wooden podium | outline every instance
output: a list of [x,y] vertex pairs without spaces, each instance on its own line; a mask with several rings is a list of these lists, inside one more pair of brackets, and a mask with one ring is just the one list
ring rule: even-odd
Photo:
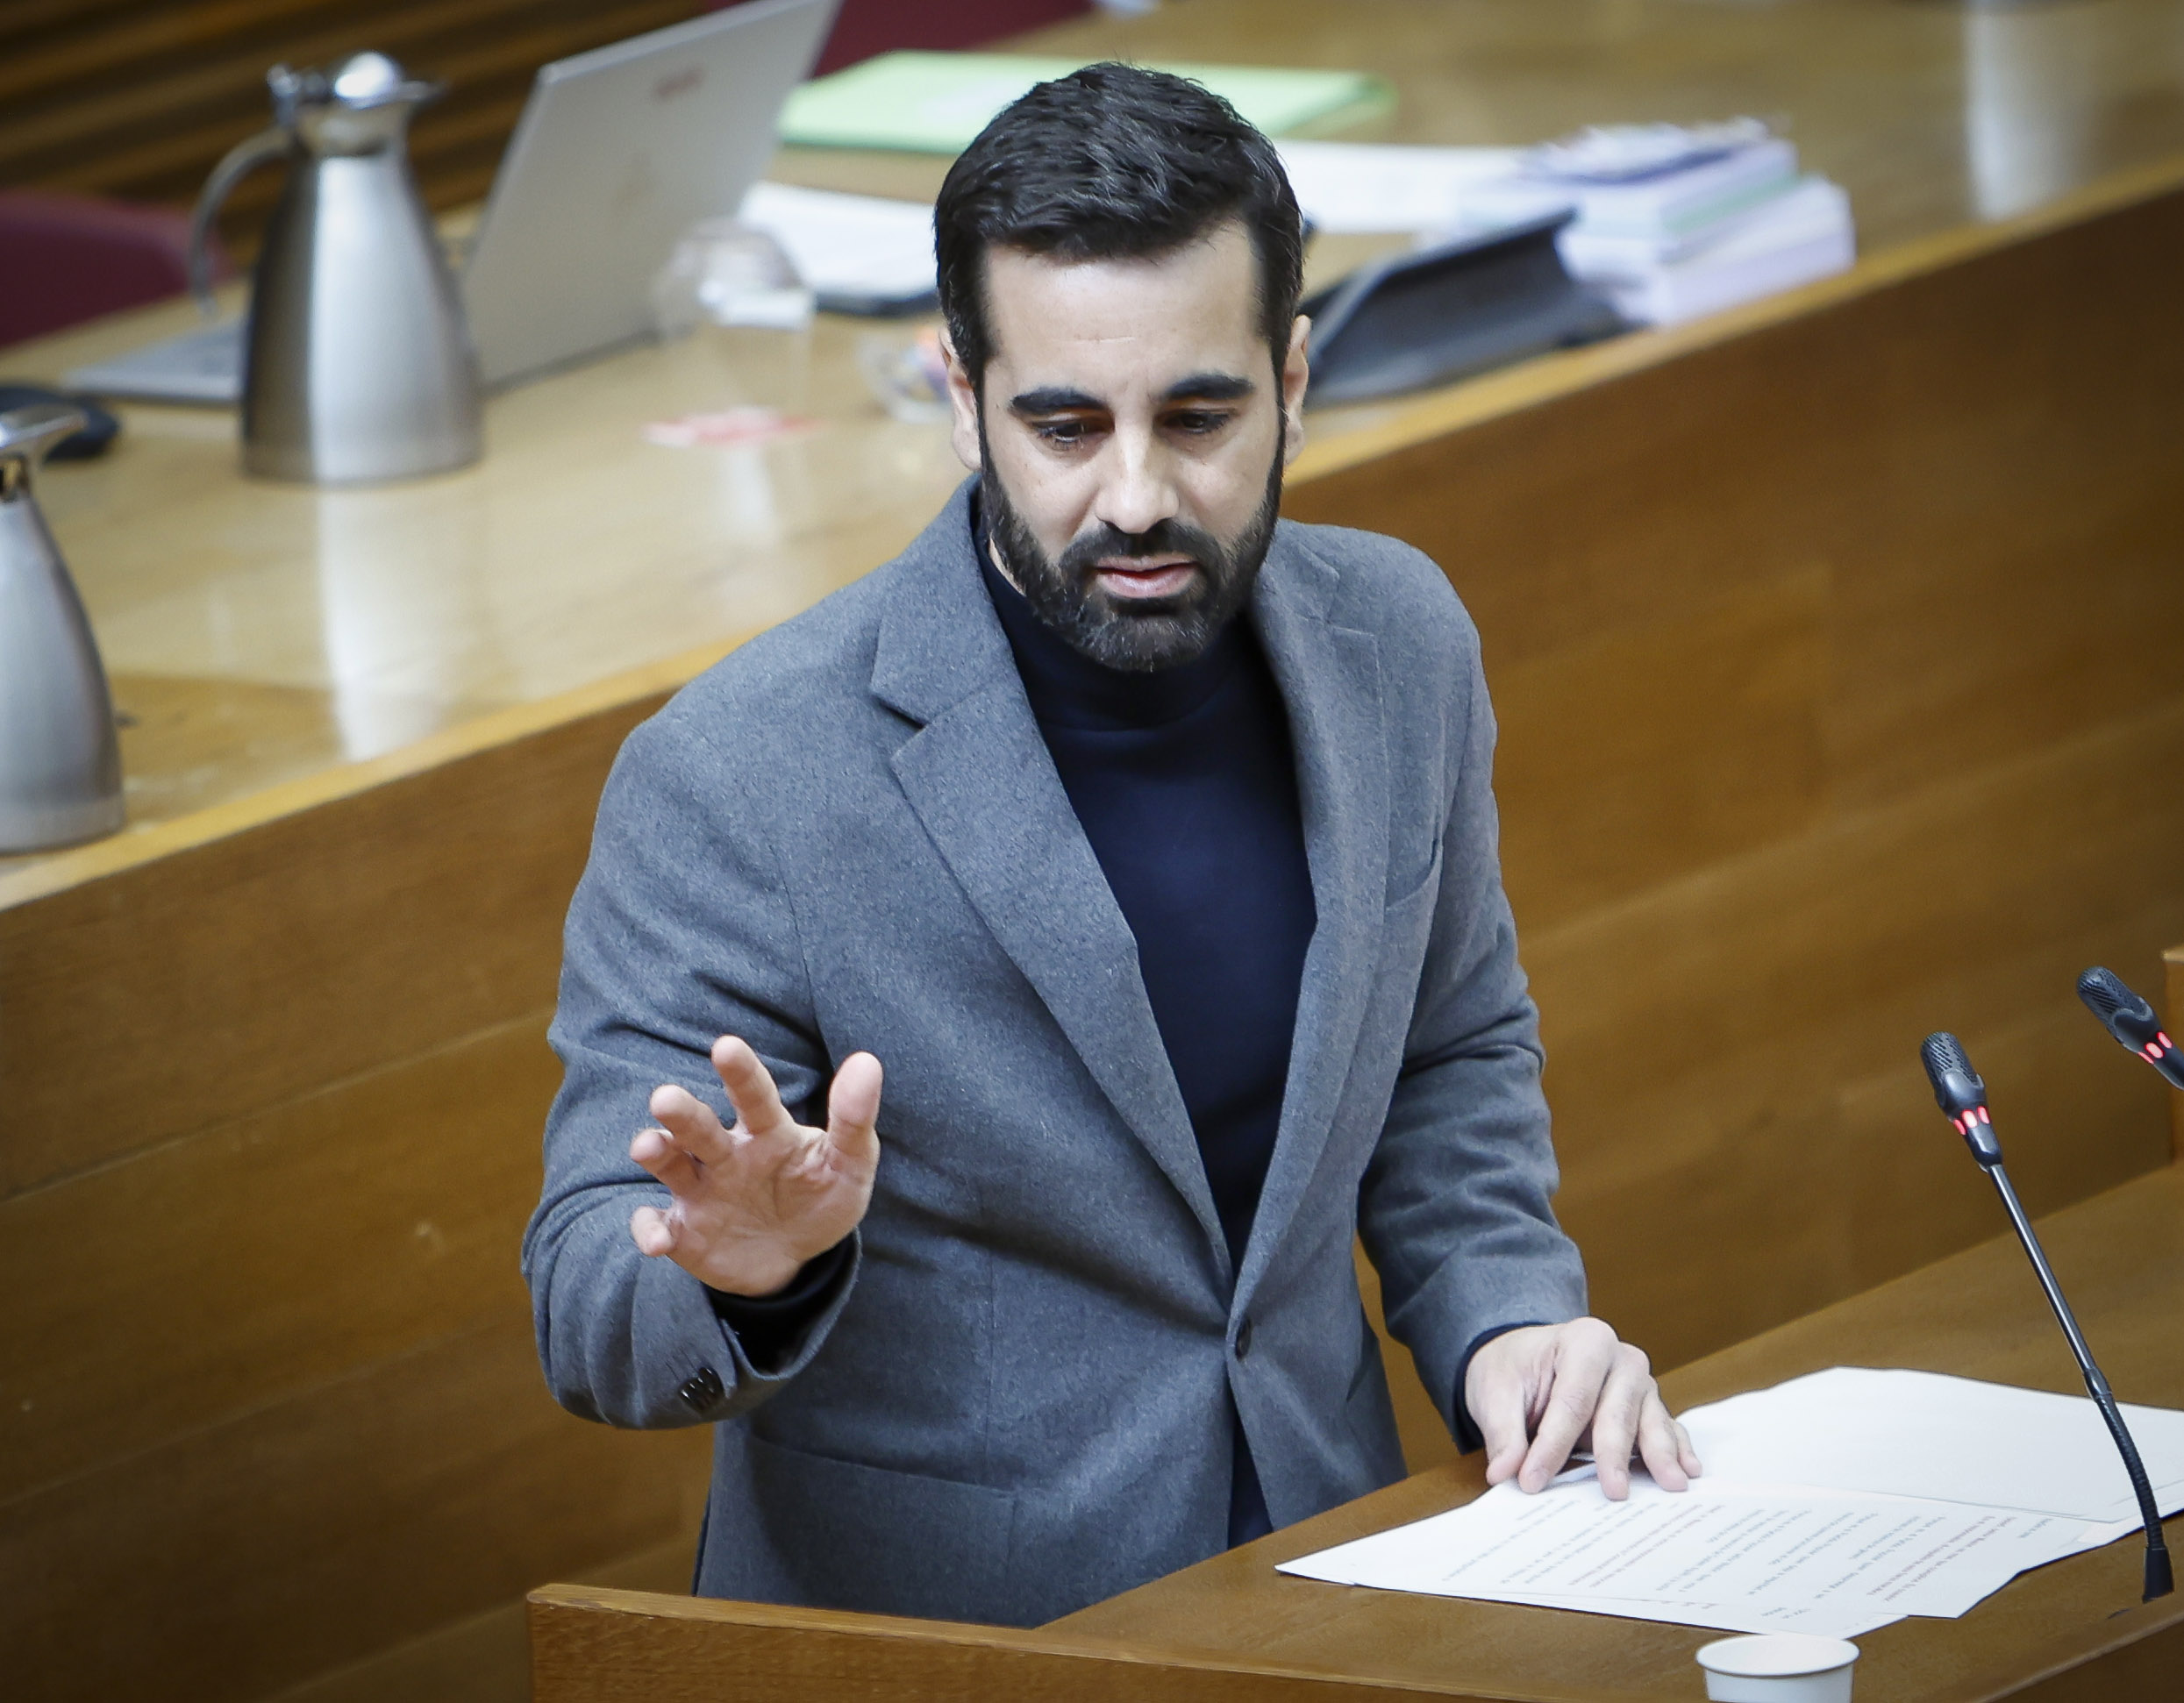
[[[1033,1631],[551,1585],[530,1597],[535,1702],[820,1703],[820,1699],[1146,1699],[1146,1703],[1431,1697],[1567,1703],[1702,1696],[1694,1652],[1719,1633],[1581,1614],[1371,1591],[1277,1575],[1273,1564],[1467,1502],[1484,1488],[1479,1457],[1431,1471]],[[1909,1619],[1862,1637],[1856,1694],[1866,1703],[1973,1703],[2004,1698],[2063,1703],[2173,1699],[2184,1691],[2184,1595],[2139,1605],[2140,1544],[2128,1539],[2025,1574],[1958,1621]],[[1917,1367],[2075,1393],[2082,1386],[2021,1250],[2005,1236],[1686,1367],[1663,1380],[1677,1410],[1836,1364]],[[2184,1167],[2169,1167],[2045,1220],[2041,1234],[2105,1370],[2127,1401],[2184,1406]]]

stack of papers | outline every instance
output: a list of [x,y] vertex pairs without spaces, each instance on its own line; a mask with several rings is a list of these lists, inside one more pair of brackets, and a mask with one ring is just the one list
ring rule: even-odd
[[[1713,1480],[1795,1484],[1925,1497],[2099,1521],[2137,1520],[2137,1501],[2116,1449],[2091,1400],[1913,1371],[1838,1367],[1690,1410],[1681,1418]],[[2184,1504],[2184,1411],[2124,1404],[2121,1407],[2165,1516]]]
[[[1686,1493],[1667,1493],[1639,1474],[1625,1503],[1609,1502],[1588,1466],[1531,1497],[1505,1483],[1465,1507],[1283,1564],[1281,1571],[1335,1583],[1558,1607],[1747,1632],[1795,1631],[1848,1639],[1907,1615],[1957,1618],[2022,1571],[2138,1531],[2134,1496],[2114,1447],[2091,1401],[1915,1372],[1838,1368],[1689,1412],[1682,1417],[1708,1471]],[[2165,1514],[2184,1506],[2184,1412],[2124,1408]]]
[[1795,148],[1752,120],[1688,131],[1667,125],[1610,127],[1534,152],[1507,186],[1476,201],[1474,214],[1531,215],[1559,197],[1576,212],[1558,244],[1571,274],[1600,288],[1628,318],[1648,324],[1674,324],[1845,270],[1855,258],[1854,232],[1847,195],[1825,178],[1800,175]]
[[1628,318],[1644,324],[1676,323],[1846,269],[1855,259],[1854,229],[1847,195],[1830,180],[1801,173],[1795,147],[1752,122],[1688,131],[1661,125],[1602,131],[1544,148],[1424,147],[1318,142],[1284,142],[1281,149],[1304,215],[1319,232],[1408,233],[1424,244],[1524,224],[1561,211],[1573,216],[1557,244],[1570,274],[1596,288]]

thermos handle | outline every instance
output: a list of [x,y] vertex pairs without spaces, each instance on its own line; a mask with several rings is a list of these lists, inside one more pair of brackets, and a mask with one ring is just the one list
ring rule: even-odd
[[217,164],[200,195],[191,222],[188,265],[190,287],[203,317],[214,318],[219,311],[211,288],[207,246],[216,216],[234,186],[253,168],[288,153],[293,133],[285,127],[275,127],[239,143]]

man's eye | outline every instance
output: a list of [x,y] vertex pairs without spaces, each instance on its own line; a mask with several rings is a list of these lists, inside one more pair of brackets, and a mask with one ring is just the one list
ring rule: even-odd
[[1171,427],[1188,435],[1210,435],[1223,429],[1233,417],[1229,412],[1218,410],[1188,410],[1168,417]]
[[1081,442],[1090,434],[1087,422],[1076,419],[1062,419],[1040,423],[1033,429],[1042,441],[1059,445],[1073,445]]

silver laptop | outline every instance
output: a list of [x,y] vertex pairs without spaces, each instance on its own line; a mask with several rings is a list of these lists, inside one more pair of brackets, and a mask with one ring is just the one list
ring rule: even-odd
[[[745,0],[743,4],[542,67],[499,167],[460,280],[484,381],[504,386],[650,334],[650,282],[682,234],[699,218],[733,213],[772,157],[782,105],[816,61],[841,0]],[[242,321],[204,327],[64,374],[65,384],[96,395],[232,405],[240,397]]]

